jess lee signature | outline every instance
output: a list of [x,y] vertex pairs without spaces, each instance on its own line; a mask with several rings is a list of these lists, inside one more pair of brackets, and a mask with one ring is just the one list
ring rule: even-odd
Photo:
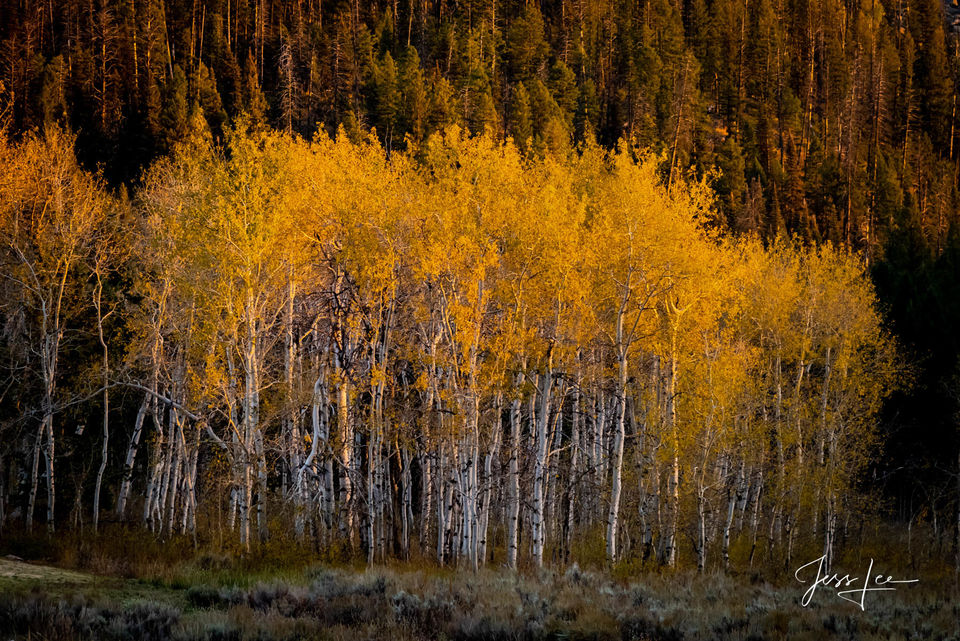
[[[837,596],[860,606],[861,610],[865,610],[866,592],[895,591],[894,584],[918,583],[919,579],[905,580],[895,580],[889,575],[880,574],[873,575],[874,561],[871,557],[866,573],[863,578],[855,576],[834,574],[827,574],[825,566],[826,554],[798,568],[795,573],[795,578],[801,583],[808,583],[809,579],[801,578],[801,572],[808,570],[806,574],[812,574],[814,565],[816,573],[813,582],[803,595],[801,605],[805,607],[809,604],[818,587],[823,586],[837,590]],[[840,588],[851,588],[841,590]]]

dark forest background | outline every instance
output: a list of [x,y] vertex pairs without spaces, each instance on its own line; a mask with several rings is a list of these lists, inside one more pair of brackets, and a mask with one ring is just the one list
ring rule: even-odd
[[451,123],[512,138],[524,152],[561,151],[592,137],[609,147],[623,138],[661,152],[665,166],[713,181],[725,228],[766,238],[789,234],[810,243],[831,242],[863,255],[870,267],[890,326],[915,364],[915,383],[888,402],[884,415],[888,454],[873,475],[902,520],[952,512],[957,498],[960,284],[958,77],[960,54],[952,24],[957,8],[934,0],[586,0],[500,1],[396,0],[386,2],[239,0],[2,0],[0,8],[0,119],[14,137],[53,122],[77,132],[77,156],[119,191],[136,186],[145,168],[187,134],[191,117],[201,111],[215,137],[242,111],[256,122],[305,136],[342,126],[352,136],[373,127],[386,149],[417,148],[427,136]]

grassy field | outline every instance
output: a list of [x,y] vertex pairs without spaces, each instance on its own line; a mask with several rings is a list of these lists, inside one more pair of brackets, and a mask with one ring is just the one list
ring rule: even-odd
[[[740,575],[647,572],[631,576],[582,570],[509,572],[500,568],[473,572],[413,564],[371,568],[321,563],[311,557],[237,559],[228,555],[190,554],[171,544],[158,549],[142,541],[140,554],[123,556],[124,540],[117,538],[114,545],[65,554],[61,544],[59,556],[44,563],[8,558],[0,560],[0,639],[207,640],[248,640],[341,639],[345,641],[439,639],[454,641],[487,640],[660,640],[705,639],[759,641],[786,639],[862,639],[867,640],[960,639],[960,604],[951,572],[888,592],[866,594],[865,609],[841,599],[833,591],[821,587],[806,608],[799,603],[805,587],[789,578],[771,583],[758,574]],[[17,550],[30,550],[21,540]]]

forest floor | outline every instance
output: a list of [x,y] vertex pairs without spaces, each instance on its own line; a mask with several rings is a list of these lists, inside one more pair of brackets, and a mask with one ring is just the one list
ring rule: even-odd
[[897,591],[866,593],[863,606],[838,598],[836,591],[821,586],[806,607],[801,603],[806,586],[784,580],[772,584],[757,574],[645,573],[624,578],[573,567],[565,571],[484,569],[476,572],[412,564],[368,568],[305,563],[298,567],[243,567],[227,556],[199,555],[166,565],[127,567],[111,572],[51,558],[30,563],[15,557],[0,558],[0,641],[27,639],[137,641],[341,639],[345,641],[379,640],[516,641],[678,641],[683,639],[761,641],[788,639],[902,640],[925,639],[952,641],[960,640],[960,600],[952,581],[897,585]]

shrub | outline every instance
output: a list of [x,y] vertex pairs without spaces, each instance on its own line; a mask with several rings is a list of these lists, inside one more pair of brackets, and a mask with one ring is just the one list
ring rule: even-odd
[[459,619],[453,627],[451,637],[455,641],[515,641],[518,637],[517,632],[507,623],[486,616],[480,617],[467,616]]
[[198,641],[241,641],[243,636],[240,630],[232,625],[219,623],[210,625],[204,628],[202,637],[193,637]]
[[124,609],[118,618],[121,622],[122,635],[117,636],[118,641],[122,640],[139,641],[166,641],[170,638],[173,627],[179,621],[180,611],[165,604],[150,602],[140,602]]
[[268,584],[258,584],[247,593],[246,601],[253,610],[264,611],[274,609],[280,614],[287,617],[299,616],[309,605],[309,601],[305,591],[298,588],[292,588],[285,583],[277,583]]
[[672,626],[665,626],[644,617],[629,616],[621,619],[620,624],[622,641],[681,641],[685,637],[680,630]]
[[186,590],[185,597],[188,603],[192,606],[198,608],[208,608],[222,605],[220,590],[208,585],[202,584],[191,586]]
[[392,597],[391,601],[395,618],[398,622],[407,623],[422,631],[435,631],[448,624],[454,612],[453,604],[434,595],[423,598],[410,594],[401,590]]
[[114,641],[165,641],[171,638],[174,626],[179,622],[180,611],[165,604],[149,602],[136,603],[120,610],[87,604],[83,599],[71,601],[61,600],[54,602],[41,596],[16,597],[0,603],[0,628],[16,634],[54,638],[60,641],[76,638],[93,638]]

